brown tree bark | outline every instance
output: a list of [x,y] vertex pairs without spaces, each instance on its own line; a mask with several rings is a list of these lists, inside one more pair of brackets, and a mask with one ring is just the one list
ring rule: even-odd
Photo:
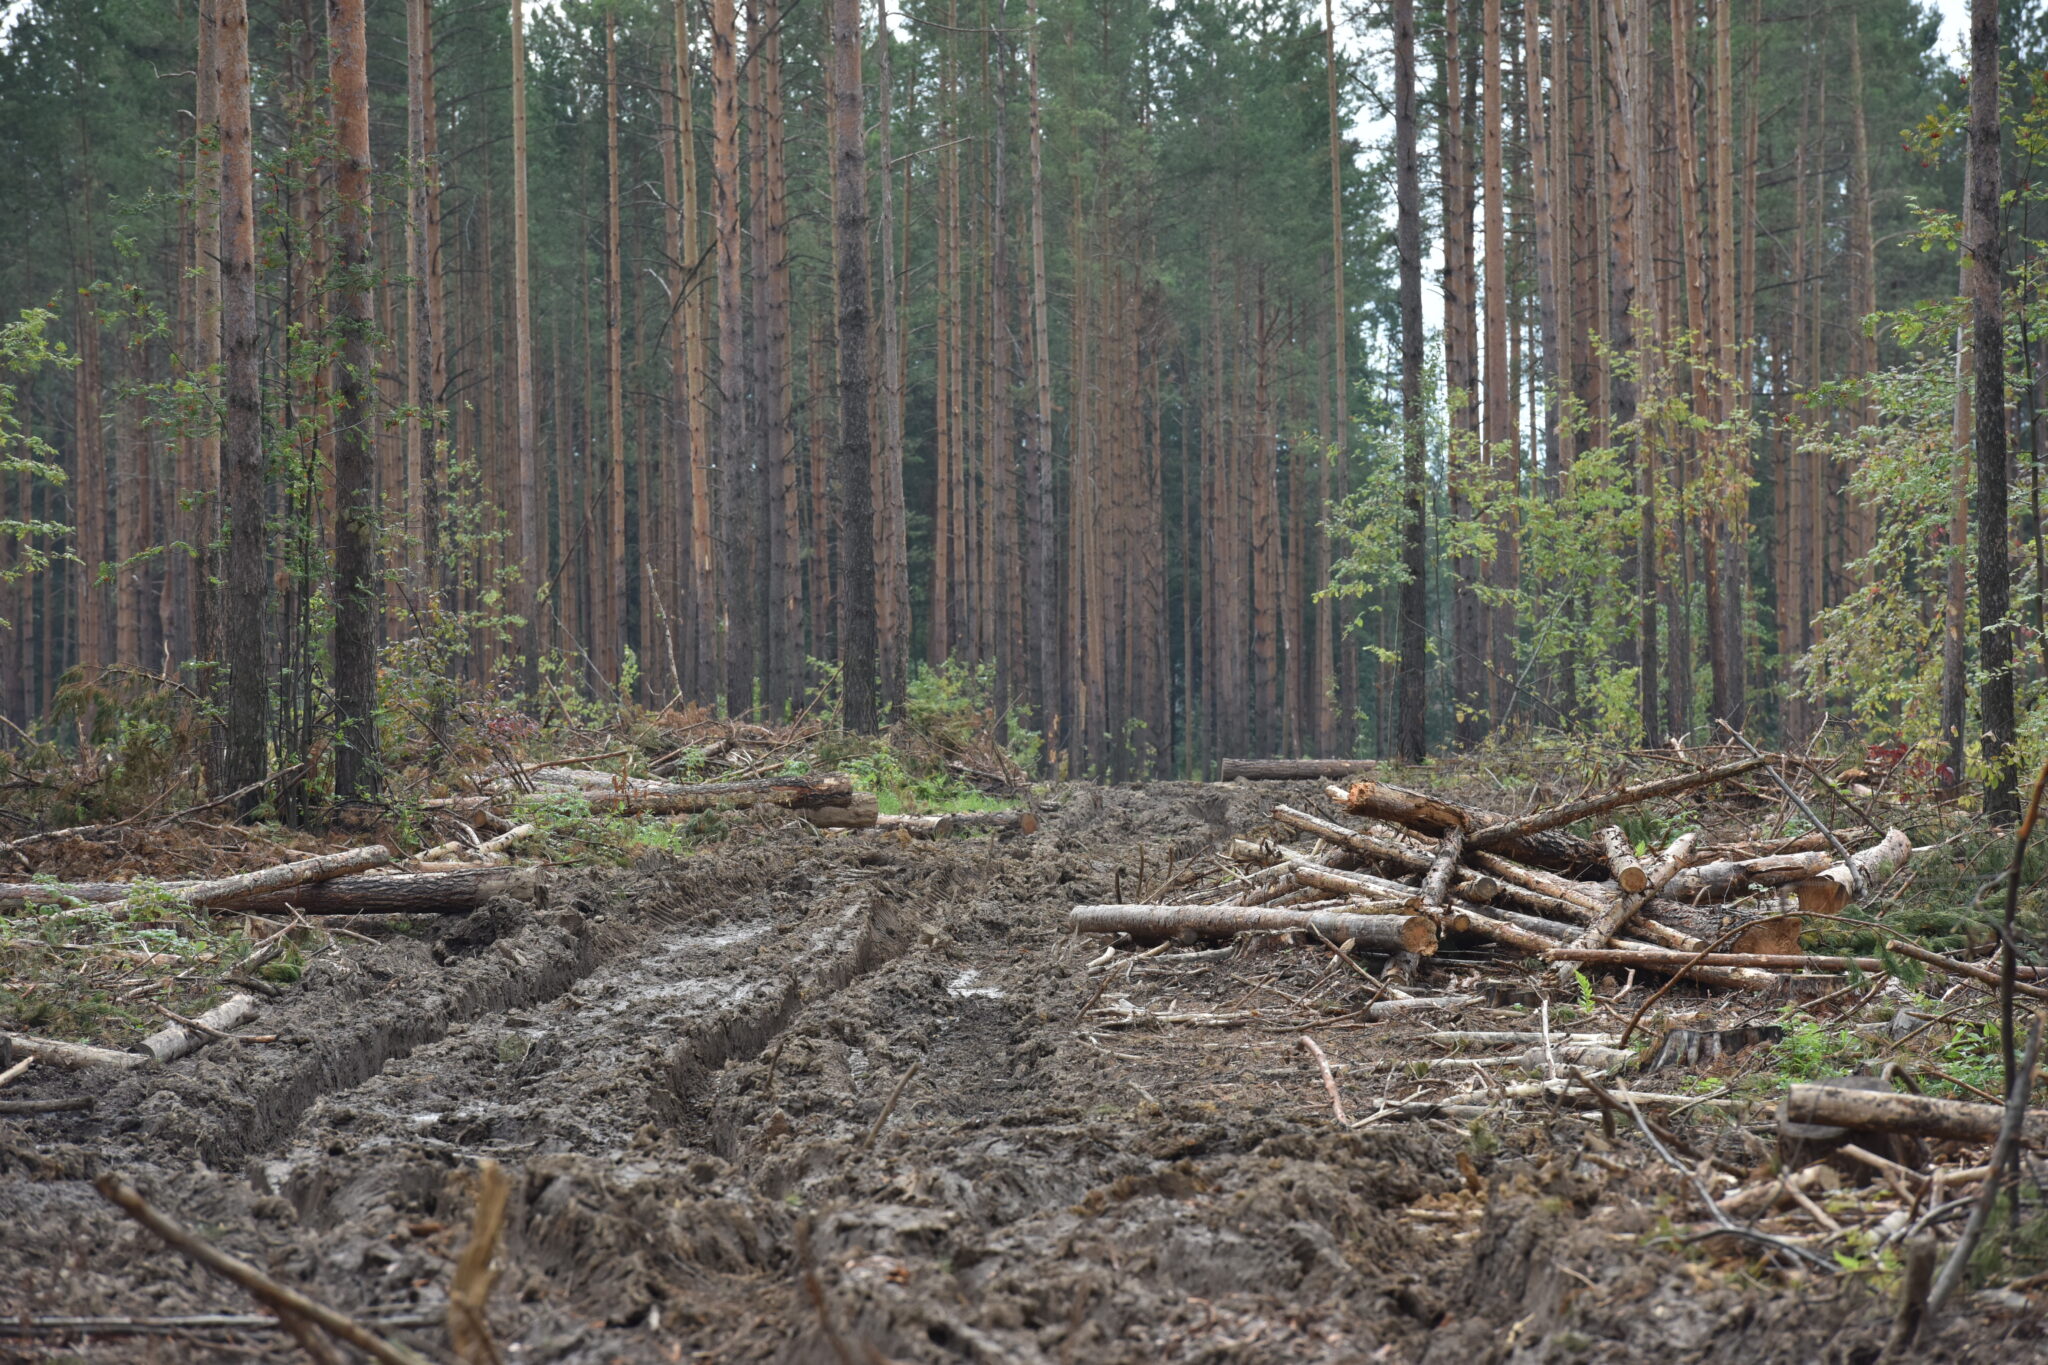
[[893,712],[900,711],[907,699],[911,626],[908,574],[908,542],[903,480],[904,435],[902,338],[892,165],[893,38],[886,0],[878,0],[877,40],[880,155],[878,237],[880,260],[879,298],[881,313],[881,438],[877,464],[877,593],[878,661],[882,704]]
[[[1426,753],[1427,676],[1427,587],[1426,508],[1429,495],[1425,439],[1427,427],[1423,388],[1422,238],[1415,109],[1415,22],[1413,0],[1394,0],[1397,251],[1403,436],[1404,522],[1402,534],[1402,561],[1406,576],[1399,593],[1399,655],[1396,733],[1398,754],[1405,763],[1420,763]],[[1340,432],[1349,423],[1345,397],[1342,331],[1337,344]]]
[[[1443,62],[1445,109],[1439,144],[1444,251],[1444,316],[1445,384],[1449,391],[1450,447],[1447,457],[1450,510],[1453,520],[1468,520],[1474,513],[1473,490],[1480,444],[1475,326],[1476,287],[1472,241],[1474,198],[1464,117],[1468,77],[1458,15],[1466,0],[1448,0],[1444,11]],[[1451,657],[1453,733],[1461,747],[1475,742],[1484,734],[1487,714],[1483,626],[1478,590],[1479,563],[1466,553],[1452,560]]]
[[375,556],[377,510],[375,505],[372,326],[367,240],[371,163],[364,0],[328,0],[330,59],[329,76],[337,159],[335,174],[337,245],[332,291],[339,296],[333,310],[342,339],[336,376],[334,590],[335,792],[343,800],[369,797],[381,786],[376,721],[376,656],[375,615],[378,596]]
[[878,722],[876,699],[875,571],[869,418],[869,379],[868,254],[859,0],[831,0],[833,95],[831,126],[834,190],[834,249],[837,268],[840,421],[838,464],[841,521],[845,529],[845,570],[840,632],[844,723],[854,733],[874,733]]
[[[713,0],[710,6],[713,139],[713,209],[718,275],[719,436],[717,458],[724,475],[728,503],[734,491],[734,472],[746,458],[744,446],[746,389],[744,363],[745,342],[738,171],[739,147],[739,81],[734,0]],[[730,603],[721,596],[717,638],[724,650],[724,681],[728,711],[740,715],[750,708],[753,683],[751,660],[734,645]]]
[[541,640],[538,591],[546,576],[547,556],[541,528],[542,496],[537,479],[538,443],[531,313],[530,242],[528,191],[528,158],[523,0],[511,0],[514,233],[514,292],[513,329],[516,400],[516,468],[514,487],[518,576],[514,610],[526,622],[519,632],[523,684],[530,693],[537,688]]
[[[225,359],[223,450],[230,537],[224,584],[223,640],[226,666],[224,745],[215,790],[233,792],[261,779],[267,770],[269,671],[265,654],[268,574],[265,570],[265,459],[263,450],[255,260],[254,168],[251,129],[249,22],[246,0],[217,0],[216,72],[201,77],[217,80],[220,137],[221,287],[220,331]],[[260,791],[243,800],[244,810],[260,801]]]
[[2017,779],[2010,757],[2016,741],[2008,531],[2008,502],[2002,277],[2000,60],[1998,0],[1972,0],[1969,135],[1970,190],[1964,227],[1975,365],[1975,499],[1982,761],[1987,765],[1984,812],[1993,819],[2008,820],[2018,813]]

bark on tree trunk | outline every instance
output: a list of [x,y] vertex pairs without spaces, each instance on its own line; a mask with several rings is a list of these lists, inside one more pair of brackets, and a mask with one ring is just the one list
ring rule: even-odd
[[372,321],[367,240],[371,165],[364,0],[328,0],[331,94],[336,145],[337,319],[342,344],[336,377],[337,425],[334,435],[334,687],[337,722],[334,777],[336,795],[344,801],[373,796],[382,784],[376,724],[376,611],[378,592],[375,557],[377,518],[374,483],[374,450]]
[[2018,813],[2017,779],[2010,759],[2015,740],[2013,657],[2007,535],[2007,451],[2005,410],[2000,141],[1998,0],[1972,0],[1969,140],[1970,190],[1965,221],[1965,250],[1969,265],[1975,375],[1975,493],[1982,759],[1986,766],[1985,814],[2007,821]]
[[[248,13],[246,0],[219,0],[217,12],[218,109],[220,122],[221,308],[220,327],[225,364],[223,452],[230,535],[224,590],[225,744],[216,784],[219,791],[238,791],[259,781],[267,770],[269,678],[265,647],[268,575],[265,569],[265,458],[263,450],[256,279]],[[244,812],[259,803],[264,794],[253,790],[240,803]]]
[[840,382],[838,462],[841,522],[845,529],[844,580],[841,629],[844,724],[854,733],[874,733],[878,720],[876,702],[875,574],[869,428],[869,379],[868,258],[859,0],[831,0],[833,63],[832,151],[834,166],[834,243],[837,271]]

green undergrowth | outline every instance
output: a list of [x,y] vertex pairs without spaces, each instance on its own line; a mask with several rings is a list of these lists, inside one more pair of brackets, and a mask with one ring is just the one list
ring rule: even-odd
[[[8,907],[0,923],[0,1024],[24,1032],[123,1048],[167,1023],[149,1004],[151,1000],[187,1017],[205,1010],[235,986],[222,980],[252,947],[243,917],[193,911],[143,882],[125,904],[90,904],[53,896],[48,902]],[[257,972],[260,978],[279,985],[297,980],[304,966],[300,949],[295,942]]]

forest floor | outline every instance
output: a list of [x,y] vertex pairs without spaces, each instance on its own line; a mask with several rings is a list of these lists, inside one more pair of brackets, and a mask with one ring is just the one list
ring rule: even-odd
[[[508,1361],[1556,1361],[1876,1361],[1895,1313],[1888,1274],[1839,1255],[1839,1275],[1784,1267],[1710,1232],[1686,1183],[1632,1135],[1569,1103],[1505,1106],[1491,1122],[1422,1117],[1341,1127],[1303,1032],[1318,1038],[1354,1115],[1427,1071],[1430,1030],[1529,1028],[1540,965],[1494,962],[1482,1002],[1428,1021],[1372,1023],[1299,1011],[1304,994],[1368,994],[1304,948],[1155,959],[1091,977],[1092,946],[1066,932],[1071,905],[1128,898],[1266,823],[1274,801],[1314,804],[1317,783],[1052,787],[1036,834],[911,842],[760,820],[691,855],[648,854],[627,869],[560,873],[534,903],[505,903],[364,941],[335,937],[261,1017],[274,1044],[213,1045],[186,1059],[118,1075],[34,1069],[7,1098],[96,1097],[94,1110],[0,1118],[0,1319],[0,1358],[198,1361],[296,1354],[283,1332],[163,1325],[168,1316],[257,1311],[243,1292],[186,1262],[99,1197],[92,1179],[116,1171],[201,1236],[435,1359],[449,1359],[444,1316],[484,1157],[503,1164],[512,1190],[488,1321]],[[2042,1295],[1966,1294],[1923,1338],[1915,1359],[2048,1358]],[[1709,1103],[1668,1121],[1698,1146],[1753,1165],[1760,1141]],[[151,1335],[34,1336],[27,1324],[54,1314],[136,1319]],[[1223,1025],[1101,1022],[1107,1000],[1157,1014],[1214,1014]],[[1589,1009],[1625,1018],[1642,990]],[[1479,969],[1450,959],[1429,971],[1472,979]],[[1701,1089],[1727,1088],[1725,1058]]]

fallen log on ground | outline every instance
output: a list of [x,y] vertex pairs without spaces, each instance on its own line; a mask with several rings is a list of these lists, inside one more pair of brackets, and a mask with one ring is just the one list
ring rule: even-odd
[[1766,756],[1749,757],[1702,770],[1620,788],[1521,817],[1487,822],[1483,827],[1468,833],[1474,847],[1506,850],[1533,837],[1611,811],[1692,790],[1748,772],[1770,761]]
[[821,828],[874,828],[878,825],[879,811],[878,798],[874,793],[856,792],[847,804],[800,808],[797,813],[810,823]]
[[92,1110],[96,1101],[91,1095],[65,1098],[13,1100],[0,1100],[0,1116],[15,1115],[28,1115],[45,1113]]
[[[1823,1083],[1792,1084],[1781,1106],[1781,1121],[1956,1141],[1987,1142],[1995,1140],[2004,1113],[2001,1105],[1941,1099],[1907,1093],[1859,1089]],[[2048,1113],[2029,1110],[2022,1133],[2023,1140],[2037,1149],[2048,1148]]]
[[1634,893],[1644,891],[1648,882],[1648,872],[1634,852],[1624,832],[1618,826],[1608,826],[1599,831],[1598,839],[1606,855],[1610,870],[1616,882],[1624,892]]
[[1554,829],[1546,829],[1521,837],[1478,842],[1478,832],[1507,824],[1510,818],[1497,812],[1458,806],[1429,795],[1373,781],[1359,781],[1346,790],[1331,789],[1331,793],[1350,813],[1383,819],[1438,839],[1454,826],[1466,829],[1468,849],[1490,849],[1515,859],[1549,868],[1570,871],[1606,866],[1599,847],[1584,838]]
[[1223,759],[1220,768],[1220,781],[1242,780],[1286,781],[1323,779],[1331,780],[1355,776],[1373,771],[1378,764],[1372,760],[1332,759]]
[[1021,809],[953,812],[937,814],[880,814],[875,822],[877,827],[886,830],[901,830],[915,837],[937,838],[954,833],[985,832],[1031,834],[1036,832],[1039,824],[1035,811]]
[[1883,972],[1888,970],[1882,959],[1832,955],[1728,952],[1692,953],[1658,949],[1590,948],[1573,945],[1556,948],[1546,955],[1553,961],[1657,969],[1670,972],[1690,964],[1709,967],[1746,967],[1770,970],[1805,970]]
[[[1892,940],[1887,943],[1887,950],[1923,963],[1950,974],[1967,978],[1992,988],[2001,986],[2001,977],[1997,970],[1958,961],[1902,940]],[[2016,978],[2032,973],[2023,969],[2015,974],[2014,988],[2017,993],[2037,999],[2048,1000],[2048,989],[2026,983]]]
[[1696,833],[1688,832],[1673,840],[1646,874],[1645,886],[1639,891],[1620,895],[1580,936],[1577,946],[1589,949],[1601,949],[1652,898],[1657,895],[1685,864],[1697,839]]
[[[727,782],[664,784],[664,791],[589,792],[561,792],[554,795],[574,795],[587,802],[592,813],[632,815],[669,815],[761,805],[776,805],[796,809],[850,805],[853,795],[852,779],[842,775],[829,775],[817,778],[773,777]],[[498,801],[513,800],[531,801],[549,799],[549,793],[525,796],[497,795],[433,798],[420,802],[421,808],[465,813],[481,810]]]
[[1666,888],[1666,897],[1676,901],[1700,903],[1725,901],[1755,888],[1781,886],[1812,878],[1827,869],[1835,859],[1826,850],[1820,850],[1740,859],[1719,859],[1682,870]]
[[1383,953],[1405,951],[1426,955],[1435,953],[1437,928],[1429,918],[1419,915],[1300,911],[1201,905],[1083,905],[1069,911],[1070,927],[1081,933],[1126,933],[1145,938],[1168,938],[1185,933],[1209,938],[1254,932],[1307,931],[1339,944],[1350,942],[1360,949]]
[[235,908],[269,901],[283,890],[341,876],[391,862],[389,853],[379,845],[294,861],[225,878],[202,880],[182,879],[159,882],[15,883],[0,885],[0,906],[34,904],[60,904],[68,900],[105,905],[124,901],[145,890],[163,894],[183,904],[206,908]]
[[73,1070],[96,1066],[103,1066],[124,1069],[142,1066],[151,1060],[147,1055],[14,1033],[3,1034],[13,1053],[32,1056],[41,1063],[62,1069]]
[[1898,829],[1890,829],[1879,844],[1851,855],[1847,862],[1838,862],[1812,878],[1792,884],[1803,913],[1813,914],[1836,914],[1847,908],[1865,889],[1895,872],[1911,857],[1911,840]]
[[238,901],[226,909],[262,913],[299,909],[310,914],[341,915],[366,914],[437,914],[469,912],[497,898],[532,899],[538,884],[538,869],[478,866],[457,871],[354,876],[342,877]]
[[225,1033],[249,1021],[257,1013],[257,1002],[252,996],[238,993],[191,1020],[196,1027],[189,1028],[181,1024],[175,1024],[145,1037],[136,1048],[161,1062],[171,1061],[197,1050],[220,1034]]

